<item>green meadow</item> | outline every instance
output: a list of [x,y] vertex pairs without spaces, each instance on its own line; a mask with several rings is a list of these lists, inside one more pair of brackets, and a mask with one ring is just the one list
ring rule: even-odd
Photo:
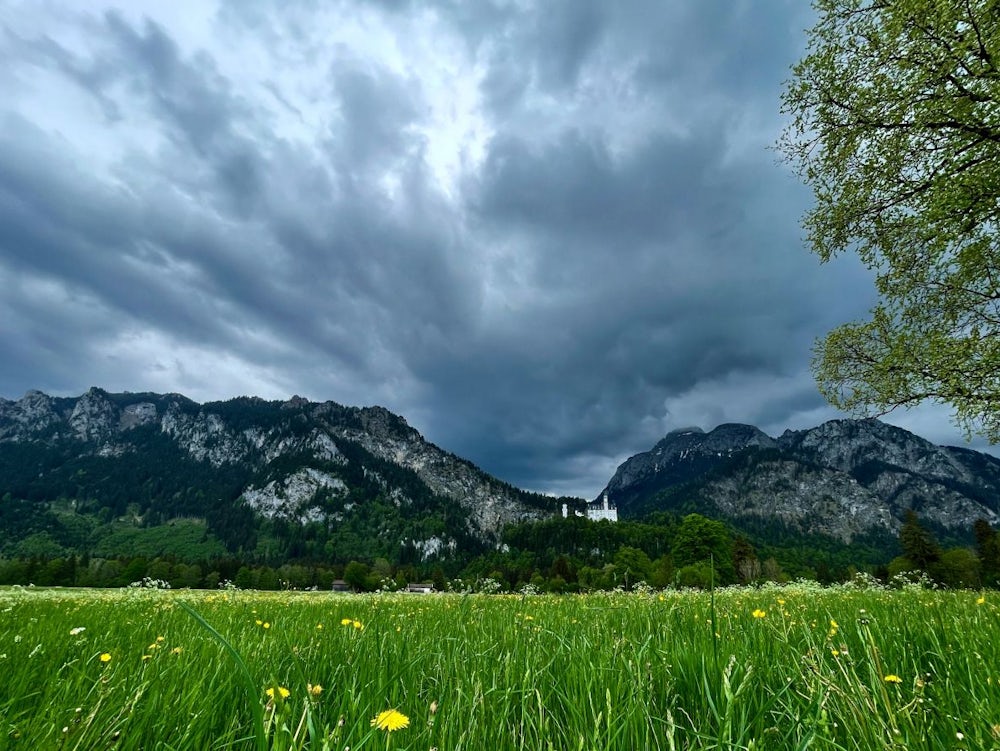
[[448,749],[971,749],[1000,749],[1000,600],[993,592],[870,589],[799,584],[780,587],[578,595],[361,595],[291,592],[11,589],[0,591],[0,747],[17,749]]

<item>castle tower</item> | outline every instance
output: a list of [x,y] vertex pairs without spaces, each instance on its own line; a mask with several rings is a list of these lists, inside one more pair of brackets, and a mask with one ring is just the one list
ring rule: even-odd
[[611,507],[610,503],[609,492],[605,489],[599,506],[588,506],[587,511],[587,517],[593,521],[606,520],[614,522],[618,522],[618,516],[617,509]]

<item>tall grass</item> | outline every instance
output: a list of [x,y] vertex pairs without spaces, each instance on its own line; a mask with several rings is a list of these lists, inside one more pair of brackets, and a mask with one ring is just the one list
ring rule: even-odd
[[[352,595],[308,593],[16,590],[0,591],[0,748],[84,749],[471,749],[1000,749],[1000,620],[992,593],[829,589],[800,585],[757,589],[574,596]],[[393,732],[372,725],[373,717],[391,708],[406,716],[409,725]]]

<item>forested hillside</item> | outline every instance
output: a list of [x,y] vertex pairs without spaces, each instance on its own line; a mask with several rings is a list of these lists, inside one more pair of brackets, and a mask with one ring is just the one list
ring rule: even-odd
[[[379,407],[357,408],[296,398],[278,403],[247,397],[202,405],[175,394],[110,394],[94,388],[79,398],[55,398],[33,391],[17,402],[0,400],[0,583],[122,586],[150,577],[176,586],[329,587],[337,580],[354,589],[394,588],[428,578],[439,586],[521,588],[567,591],[647,585],[701,586],[805,577],[826,581],[843,580],[862,570],[883,576],[921,570],[948,584],[993,583],[997,569],[992,530],[1000,463],[985,455],[931,446],[908,433],[874,424],[847,422],[772,439],[750,426],[723,426],[708,434],[692,429],[670,434],[651,451],[628,459],[607,485],[623,521],[598,523],[576,515],[587,506],[580,498],[553,498],[518,490],[424,440],[404,419]],[[920,531],[933,541],[910,551],[900,538],[911,511]]]

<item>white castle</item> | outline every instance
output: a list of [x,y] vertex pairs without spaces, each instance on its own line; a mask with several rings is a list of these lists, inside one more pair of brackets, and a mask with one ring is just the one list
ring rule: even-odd
[[[605,490],[600,505],[596,503],[587,505],[585,516],[592,521],[605,520],[612,522],[618,522],[618,516],[617,508],[611,507],[609,501],[609,495],[607,490]],[[568,516],[568,504],[562,503],[562,514],[564,518]],[[573,512],[578,516],[584,516],[580,511]]]

